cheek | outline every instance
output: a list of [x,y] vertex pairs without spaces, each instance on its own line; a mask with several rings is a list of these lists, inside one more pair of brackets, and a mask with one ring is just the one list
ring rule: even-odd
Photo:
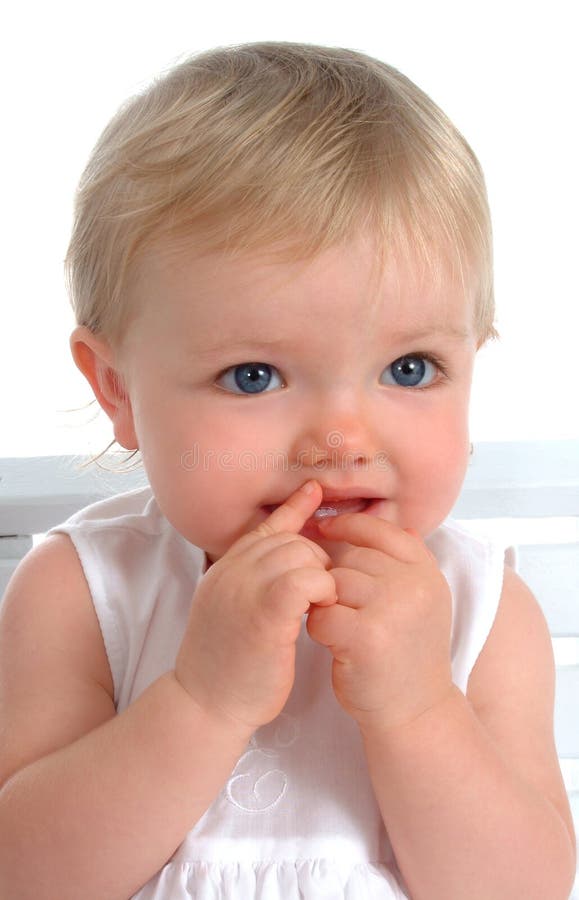
[[170,475],[166,470],[150,469],[150,481],[161,511],[174,528],[190,542],[217,556],[221,555],[243,534],[259,523],[252,512],[258,501],[258,495],[252,485],[256,480],[250,473],[230,468],[225,453],[222,460],[211,459],[212,448],[200,446],[184,460],[184,464]]
[[469,456],[469,439],[468,428],[466,420],[450,420],[446,419],[421,436],[418,460],[425,478],[432,477],[436,478],[436,483],[453,485],[462,481]]
[[416,429],[412,439],[403,450],[399,470],[402,477],[402,495],[410,523],[414,521],[421,526],[419,530],[431,531],[449,514],[460,492],[470,457],[470,448],[467,417],[447,417],[435,423]]
[[241,423],[231,423],[231,417],[216,421],[215,417],[192,416],[189,412],[178,424],[168,424],[163,433],[158,430],[152,442],[143,444],[143,458],[156,499],[164,515],[186,539],[218,558],[240,537],[264,519],[258,508],[263,501],[263,479],[264,453],[270,449],[267,427],[247,428]]

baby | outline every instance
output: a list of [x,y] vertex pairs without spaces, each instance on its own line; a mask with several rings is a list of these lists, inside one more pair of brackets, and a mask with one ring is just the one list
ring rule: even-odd
[[471,149],[433,102],[398,71],[355,51],[287,43],[259,43],[206,52],[179,65],[126,105],[104,131],[81,181],[67,266],[77,322],[71,341],[74,358],[110,419],[119,445],[140,452],[150,487],[94,504],[58,527],[23,561],[8,587],[0,622],[0,895],[13,900],[186,900],[190,898],[488,900],[566,900],[574,878],[575,840],[552,731],[554,669],[548,630],[537,603],[497,546],[449,521],[469,460],[468,405],[475,352],[494,334],[490,222],[482,173]]

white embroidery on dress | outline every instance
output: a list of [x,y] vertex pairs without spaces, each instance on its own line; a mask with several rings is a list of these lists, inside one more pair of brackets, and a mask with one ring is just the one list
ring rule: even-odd
[[283,712],[276,720],[260,729],[252,736],[246,752],[242,755],[225,787],[225,796],[238,809],[248,812],[264,812],[276,806],[285,795],[288,785],[288,776],[282,769],[275,767],[269,768],[271,762],[279,760],[279,751],[291,746],[297,740],[299,733],[297,720]]

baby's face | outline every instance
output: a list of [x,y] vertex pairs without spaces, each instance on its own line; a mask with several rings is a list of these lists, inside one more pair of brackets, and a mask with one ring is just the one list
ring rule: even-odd
[[[450,511],[460,489],[468,459],[468,402],[476,347],[472,301],[456,283],[442,283],[438,289],[405,267],[388,264],[383,277],[376,278],[371,243],[361,238],[303,263],[268,262],[264,257],[204,257],[159,250],[144,260],[132,290],[138,292],[139,311],[123,349],[123,364],[137,437],[152,488],[166,517],[188,540],[206,550],[213,562],[225,553],[234,541],[265,519],[269,512],[311,476],[317,478],[329,498],[349,489],[356,496],[378,498],[371,512],[403,527],[411,527],[425,535],[437,527]],[[315,527],[306,536],[316,539]]]

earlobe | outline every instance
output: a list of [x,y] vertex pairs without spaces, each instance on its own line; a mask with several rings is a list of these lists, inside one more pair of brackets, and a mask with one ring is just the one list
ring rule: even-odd
[[112,350],[108,342],[92,333],[86,326],[78,326],[72,333],[70,339],[71,352],[78,368],[89,382],[99,404],[113,423],[115,440],[126,449],[138,449],[138,442],[134,427],[131,402],[122,376],[116,367]]

